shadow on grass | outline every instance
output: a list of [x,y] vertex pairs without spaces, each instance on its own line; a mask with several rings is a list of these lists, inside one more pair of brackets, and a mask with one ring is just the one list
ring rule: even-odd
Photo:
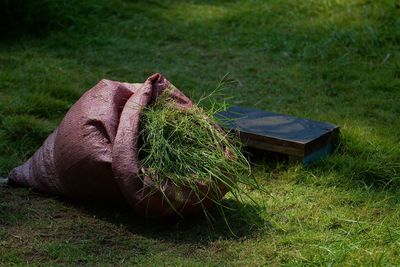
[[339,187],[350,191],[356,189],[366,192],[384,192],[395,195],[400,195],[400,152],[398,146],[393,146],[392,140],[387,140],[382,136],[376,136],[374,141],[372,136],[365,138],[356,133],[347,133],[341,134],[337,145],[332,154],[318,161],[306,166],[301,165],[295,166],[288,163],[287,156],[281,154],[252,149],[248,149],[247,154],[249,159],[253,164],[253,168],[267,168],[269,172],[282,171],[289,171],[296,182],[317,185]]
[[[357,188],[370,192],[385,192],[396,195],[400,195],[400,152],[397,146],[393,146],[390,140],[383,140],[372,142],[368,139],[352,134],[347,133],[340,135],[340,140],[333,154],[320,161],[305,167],[303,172],[297,177],[297,181],[302,181],[343,187],[352,190]],[[384,139],[382,136],[378,138]]]
[[210,221],[203,216],[189,217],[183,219],[176,216],[172,216],[165,218],[145,218],[137,215],[127,203],[71,202],[67,202],[75,208],[100,219],[111,223],[117,226],[122,226],[130,232],[134,234],[141,235],[153,239],[166,241],[178,244],[186,243],[203,245],[213,241],[221,239],[225,240],[230,239],[245,239],[253,237],[262,232],[267,231],[273,227],[269,222],[264,220],[260,215],[262,208],[249,204],[243,204],[233,200],[224,200],[224,205],[230,208],[225,210],[223,216],[215,207],[211,212],[214,219]]

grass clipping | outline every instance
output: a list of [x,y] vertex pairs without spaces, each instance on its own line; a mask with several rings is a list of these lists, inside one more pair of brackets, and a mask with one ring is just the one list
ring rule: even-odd
[[[249,164],[241,152],[241,145],[238,138],[221,130],[216,127],[216,121],[214,115],[219,111],[215,109],[206,111],[195,105],[191,108],[187,109],[178,108],[169,94],[165,92],[157,100],[155,104],[146,108],[143,113],[141,121],[142,127],[140,134],[140,139],[142,143],[139,153],[140,163],[144,170],[144,174],[149,175],[156,184],[156,190],[162,191],[163,185],[168,180],[179,188],[188,187],[200,200],[209,199],[219,207],[223,207],[222,200],[221,184],[236,198],[240,200],[243,192],[241,184],[249,184]],[[198,189],[198,183],[206,184],[211,189],[205,194]],[[208,213],[202,205],[204,213]]]

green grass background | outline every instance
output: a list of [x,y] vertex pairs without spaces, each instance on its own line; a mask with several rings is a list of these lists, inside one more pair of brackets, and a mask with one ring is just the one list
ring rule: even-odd
[[[0,175],[6,176],[11,169],[28,158],[59,123],[63,115],[82,93],[103,78],[132,82],[141,82],[154,72],[160,72],[193,99],[213,90],[227,72],[232,81],[227,93],[235,97],[229,103],[296,115],[337,124],[342,127],[341,143],[335,154],[313,166],[288,166],[259,162],[252,173],[270,194],[265,196],[265,209],[250,216],[230,212],[226,215],[236,236],[230,234],[222,220],[217,220],[213,229],[203,220],[173,221],[147,221],[134,215],[127,205],[72,203],[39,195],[26,189],[0,188],[0,264],[63,265],[202,265],[227,266],[282,265],[289,266],[318,265],[351,266],[400,265],[400,118],[400,1],[375,0],[325,0],[151,1],[91,1],[16,1],[1,1],[0,82]],[[262,227],[252,227],[252,220],[262,221]],[[254,191],[254,198],[262,197]]]

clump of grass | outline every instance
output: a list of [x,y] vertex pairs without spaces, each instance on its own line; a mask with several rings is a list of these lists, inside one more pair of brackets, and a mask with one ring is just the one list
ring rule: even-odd
[[[168,91],[165,91],[155,104],[145,109],[142,116],[142,129],[140,135],[140,139],[142,143],[139,154],[140,163],[144,168],[144,174],[151,176],[156,184],[156,189],[162,191],[162,185],[169,181],[179,188],[188,188],[201,200],[208,199],[216,203],[218,207],[223,207],[221,200],[224,188],[231,192],[236,199],[241,200],[244,193],[243,185],[254,185],[255,181],[251,180],[249,173],[249,163],[241,152],[241,145],[239,139],[235,136],[225,132],[216,126],[216,120],[214,116],[218,109],[205,110],[195,105],[188,109],[183,109],[176,106]],[[206,194],[198,189],[199,183],[207,185],[210,189]],[[207,211],[203,209],[208,218]],[[168,203],[174,208],[168,199]]]

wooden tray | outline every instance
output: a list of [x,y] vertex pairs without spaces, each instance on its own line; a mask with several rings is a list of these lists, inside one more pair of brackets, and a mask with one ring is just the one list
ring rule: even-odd
[[296,117],[294,116],[265,111],[249,108],[234,106],[223,112],[218,113],[217,117],[223,127],[229,130],[238,132],[241,139],[245,145],[254,148],[284,154],[288,156],[290,162],[300,162],[307,164],[317,160],[332,152],[339,135],[339,127],[335,125]]

